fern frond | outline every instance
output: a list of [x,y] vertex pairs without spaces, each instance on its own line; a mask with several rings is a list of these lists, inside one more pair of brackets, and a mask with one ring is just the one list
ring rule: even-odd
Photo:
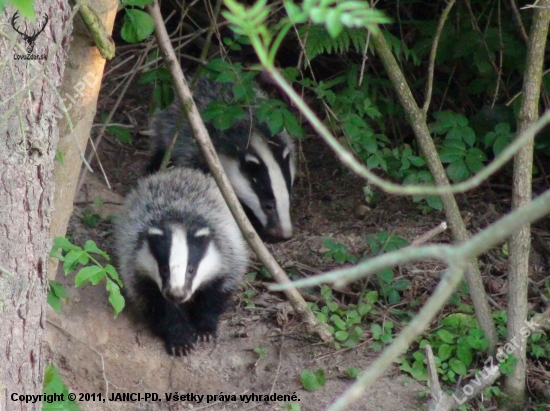
[[303,44],[305,42],[305,53],[310,61],[321,53],[326,53],[330,54],[335,53],[342,54],[347,52],[352,44],[357,52],[362,53],[366,47],[367,30],[359,28],[344,28],[340,34],[336,38],[332,38],[324,26],[318,25],[303,25],[298,31]]

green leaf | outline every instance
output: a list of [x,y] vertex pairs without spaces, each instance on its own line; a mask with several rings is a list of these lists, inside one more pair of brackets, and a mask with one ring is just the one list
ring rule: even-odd
[[439,152],[440,159],[442,163],[454,163],[461,160],[464,156],[465,153],[463,149],[458,148],[454,147],[443,147]]
[[449,344],[442,344],[438,349],[438,357],[439,357],[441,361],[445,361],[449,358],[451,357],[453,349],[452,348]]
[[108,132],[122,143],[131,143],[132,140],[130,131],[127,128],[119,126],[108,126],[107,129]]
[[511,140],[508,136],[498,136],[493,146],[493,151],[495,156],[497,156],[510,144]]
[[467,367],[471,365],[473,358],[472,353],[470,347],[466,344],[463,343],[458,345],[457,350],[457,358]]
[[121,312],[125,305],[125,298],[121,295],[119,286],[114,282],[107,277],[107,281],[106,288],[109,293],[109,300],[115,311],[115,319],[120,312]]
[[56,150],[56,154],[55,156],[57,161],[62,165],[64,165],[64,159],[63,154],[60,150]]
[[60,283],[52,280],[49,280],[50,289],[52,293],[56,296],[60,298],[65,298],[66,296],[66,290],[64,286]]
[[79,248],[78,250],[69,251],[64,258],[63,271],[67,274],[73,271],[76,267],[78,263],[84,265],[89,262],[89,257],[87,252]]
[[512,374],[514,370],[517,363],[517,359],[513,356],[509,356],[505,361],[501,362],[500,361],[499,368],[501,372],[501,373],[508,376]]
[[352,367],[347,370],[347,372],[348,376],[352,379],[356,378],[360,372],[360,371],[358,368]]
[[214,101],[210,103],[206,109],[201,113],[205,122],[211,121],[215,128],[219,130],[225,130],[229,128],[238,120],[245,118],[246,114],[242,107],[234,106],[228,106],[221,102]]
[[94,266],[85,267],[81,269],[75,277],[75,287],[79,287],[83,285],[88,281],[92,283],[93,285],[97,285],[102,278],[105,277],[105,269],[96,265],[92,265]]
[[457,358],[453,358],[449,361],[449,365],[453,371],[457,374],[462,375],[466,375],[467,373],[467,369],[465,365],[458,359]]
[[403,248],[409,245],[409,242],[404,238],[393,234],[385,244],[384,246],[384,250],[385,252],[389,252]]
[[444,329],[441,329],[436,332],[437,335],[443,342],[448,343],[452,343],[456,337],[457,336],[448,331]]
[[341,330],[345,330],[346,329],[346,325],[345,323],[338,315],[334,314],[330,317],[330,319],[336,327],[337,327]]
[[364,298],[365,298],[366,301],[372,304],[378,301],[379,294],[378,291],[370,291],[366,293]]
[[51,286],[52,281],[50,281],[50,289],[48,290],[47,299],[48,304],[55,310],[59,312],[63,311],[62,310],[62,307],[61,300],[58,295],[56,295],[52,287]]
[[142,7],[153,3],[153,0],[120,0],[120,3],[123,5],[134,6],[138,6]]
[[[10,1],[17,9],[25,19],[35,20],[34,4],[34,0],[10,0]],[[2,6],[6,3],[2,1]],[[0,7],[0,12],[3,8],[4,7]]]
[[370,312],[372,308],[372,305],[368,304],[363,304],[361,303],[358,308],[359,312],[360,315],[363,316]]
[[138,80],[138,84],[149,84],[159,82],[166,82],[170,84],[172,83],[172,77],[169,71],[164,67],[160,67],[155,69],[146,71],[140,76]]
[[289,134],[293,136],[298,138],[303,137],[303,131],[296,118],[289,110],[285,109],[280,109],[283,116],[284,122],[284,127]]
[[391,290],[388,295],[388,302],[391,304],[396,304],[400,302],[401,301],[401,297],[399,293],[395,289],[391,289]]
[[78,246],[74,245],[65,237],[56,237],[53,242],[52,249],[56,251],[60,248],[65,251],[76,250],[80,250],[82,249]]
[[396,290],[399,291],[403,291],[408,289],[411,285],[411,281],[403,278],[401,278],[392,283],[392,287]]
[[344,341],[344,340],[348,339],[349,335],[348,332],[344,331],[338,331],[334,334],[336,339],[340,341]]
[[88,252],[89,253],[93,253],[102,255],[104,258],[109,259],[109,258],[108,254],[104,251],[98,248],[96,244],[93,240],[88,240],[84,245],[84,250]]
[[379,339],[381,334],[382,334],[382,328],[380,325],[376,324],[372,324],[371,327],[371,331],[373,335],[373,339],[377,340]]
[[44,376],[44,381],[43,392],[47,395],[57,394],[63,398],[63,401],[55,401],[50,403],[42,401],[42,411],[57,411],[61,410],[68,411],[82,411],[75,402],[68,399],[69,390],[63,382],[56,368],[48,364],[45,369]]
[[451,179],[455,182],[460,182],[466,180],[470,176],[470,172],[467,167],[464,161],[460,161],[455,163],[451,163],[446,169],[447,173]]
[[111,264],[107,264],[105,267],[105,271],[109,274],[112,279],[116,281],[119,285],[121,287],[124,285],[119,277],[118,273],[115,268]]
[[377,273],[378,278],[388,284],[392,281],[394,277],[394,273],[392,268],[388,267],[384,269],[383,269]]
[[136,43],[141,41],[148,37],[154,31],[154,21],[146,12],[136,9],[131,9],[125,8],[126,12],[122,29],[121,30],[121,37],[126,41],[130,43]]
[[436,210],[437,210],[441,211],[443,208],[443,204],[442,199],[438,196],[433,195],[431,196],[427,196],[426,199],[429,206]]
[[300,379],[304,388],[309,391],[313,392],[318,390],[323,387],[325,383],[325,378],[323,370],[319,370],[314,373],[306,368],[300,375]]
[[218,58],[213,60],[206,65],[206,69],[220,73],[234,70],[233,65],[223,60]]

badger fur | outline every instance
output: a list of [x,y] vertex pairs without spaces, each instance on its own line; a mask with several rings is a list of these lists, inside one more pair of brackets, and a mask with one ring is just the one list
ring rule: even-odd
[[153,333],[164,340],[168,353],[175,355],[186,355],[198,338],[205,339],[215,336],[220,315],[224,310],[231,295],[238,287],[249,262],[249,252],[237,225],[212,177],[198,170],[176,168],[169,171],[152,175],[139,181],[138,186],[127,196],[121,216],[116,225],[116,251],[126,296],[138,311],[138,315],[147,323]]
[[[205,123],[222,165],[241,203],[253,225],[264,240],[277,241],[292,238],[293,231],[290,214],[290,195],[296,169],[296,152],[293,140],[285,130],[272,136],[267,127],[259,123],[253,111],[250,109],[246,117],[235,122],[233,126],[225,130],[218,130],[210,123]],[[172,161],[179,166],[195,168],[208,172],[208,167],[199,147],[194,138],[185,113],[177,102],[165,110],[156,113],[151,123],[154,136],[152,142],[154,154],[149,168],[150,172],[158,170],[168,147],[175,133],[179,134],[172,152]],[[229,104],[233,98],[232,84],[214,82],[206,78],[199,78],[194,93],[195,101],[201,114],[211,101],[222,101]],[[261,92],[257,91],[257,97],[266,98]],[[256,103],[252,100],[251,107]]]

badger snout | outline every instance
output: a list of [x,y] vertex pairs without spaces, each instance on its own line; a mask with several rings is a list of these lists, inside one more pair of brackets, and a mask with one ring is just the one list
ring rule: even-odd
[[176,305],[185,303],[186,302],[190,299],[192,295],[191,290],[181,289],[169,289],[164,292],[165,297],[170,301]]
[[273,241],[274,242],[280,242],[288,240],[292,238],[293,236],[293,232],[292,228],[288,229],[284,229],[280,227],[276,227],[274,228],[270,228],[266,230],[267,235],[269,236],[269,240]]

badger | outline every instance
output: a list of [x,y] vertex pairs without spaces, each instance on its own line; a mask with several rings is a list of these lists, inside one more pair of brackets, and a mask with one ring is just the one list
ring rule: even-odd
[[116,223],[115,234],[116,252],[126,297],[137,313],[138,318],[146,322],[153,334],[163,339],[168,353],[179,356],[188,354],[198,339],[207,340],[216,335],[219,316],[223,313],[232,294],[239,286],[249,262],[249,251],[237,225],[212,177],[199,170],[184,168],[174,168],[168,171],[154,174],[140,180],[137,186],[126,198],[122,212]]
[[[246,117],[237,121],[227,130],[217,130],[212,123],[207,122],[206,126],[222,165],[246,213],[259,235],[266,241],[279,241],[291,238],[293,234],[290,212],[290,197],[296,171],[296,152],[293,139],[285,130],[272,136],[267,127],[259,123],[251,108]],[[153,173],[159,169],[167,149],[177,131],[178,136],[170,159],[178,166],[197,168],[209,173],[207,164],[194,138],[186,116],[179,103],[174,103],[163,111],[155,113],[151,122],[153,154],[148,170]],[[205,77],[198,78],[194,93],[195,101],[201,114],[211,101],[221,101],[229,104],[233,98],[232,83],[217,83]],[[266,98],[258,88],[251,106],[255,104],[256,98]]]

